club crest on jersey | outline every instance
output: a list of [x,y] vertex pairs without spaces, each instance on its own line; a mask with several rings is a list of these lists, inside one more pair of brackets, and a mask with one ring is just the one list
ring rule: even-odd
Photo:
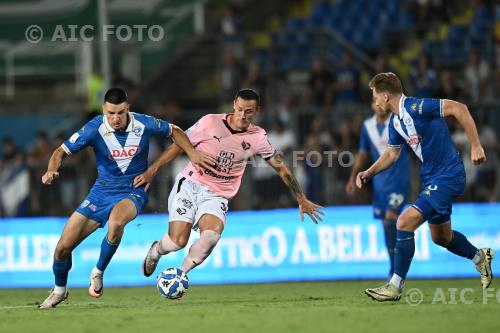
[[244,151],[248,150],[249,148],[250,150],[251,145],[245,141],[243,141],[242,140],[241,145]]
[[405,117],[403,120],[406,127],[410,127],[413,126],[413,122],[412,118],[409,117]]
[[139,146],[137,145],[128,145],[130,146],[126,146],[121,149],[112,149],[111,151],[111,155],[109,155],[109,159],[112,160],[117,160],[131,158],[138,154],[141,150]]
[[138,137],[142,135],[142,128],[140,127],[137,127],[133,128],[133,130],[134,134]]

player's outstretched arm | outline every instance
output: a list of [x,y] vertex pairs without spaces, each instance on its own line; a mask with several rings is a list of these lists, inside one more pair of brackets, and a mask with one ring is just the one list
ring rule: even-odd
[[486,161],[486,158],[484,150],[480,142],[478,134],[475,123],[466,105],[452,100],[445,99],[443,102],[443,116],[451,116],[455,118],[464,129],[466,133],[470,143],[471,147],[471,161],[476,165],[480,164]]
[[364,184],[368,182],[373,176],[388,168],[397,161],[400,155],[401,149],[400,147],[388,147],[375,163],[368,169],[364,171],[358,173],[356,177],[356,185],[358,188],[362,188]]
[[160,157],[156,159],[154,163],[149,166],[147,170],[143,173],[139,175],[134,178],[133,186],[136,188],[141,186],[146,185],[146,190],[153,179],[161,167],[169,163],[174,160],[184,152],[177,144],[172,144],[162,153]]
[[321,215],[325,215],[324,214],[321,209],[322,207],[308,200],[304,194],[298,182],[294,176],[284,162],[282,158],[282,155],[278,153],[268,160],[267,162],[278,174],[284,182],[289,188],[292,192],[296,199],[299,205],[300,214],[302,222],[304,219],[304,213],[306,213],[314,223],[318,224],[318,221],[322,221]]
[[368,159],[368,154],[366,151],[362,150],[359,153],[357,158],[352,168],[350,176],[348,181],[346,185],[346,193],[350,196],[354,196],[356,177],[360,171],[361,172],[363,167]]
[[62,147],[57,147],[54,151],[48,163],[48,167],[47,170],[42,177],[42,183],[45,184],[50,185],[55,179],[59,177],[59,173],[58,170],[61,165],[62,161],[66,155],[66,153]]
[[179,146],[188,156],[191,162],[197,169],[201,167],[205,168],[209,168],[213,167],[215,163],[215,159],[210,155],[200,151],[194,149],[188,137],[184,132],[184,131],[177,126],[172,124],[172,138],[175,144]]

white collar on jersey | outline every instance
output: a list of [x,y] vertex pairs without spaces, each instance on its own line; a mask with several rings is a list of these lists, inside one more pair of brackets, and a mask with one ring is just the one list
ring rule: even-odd
[[[134,128],[134,117],[133,112],[129,112],[130,120],[126,129],[126,132],[131,132]],[[107,131],[111,132],[115,132],[115,131],[110,125],[105,115],[103,115],[103,123],[105,124]]]
[[404,102],[406,98],[407,97],[403,94],[402,94],[399,101],[399,116],[398,114],[399,119],[403,119],[404,113],[405,111],[404,106]]

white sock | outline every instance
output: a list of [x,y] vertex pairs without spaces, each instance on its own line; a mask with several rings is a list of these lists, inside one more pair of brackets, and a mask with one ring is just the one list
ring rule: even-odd
[[96,267],[93,268],[91,273],[94,274],[98,274],[103,275],[103,271],[102,271]]
[[400,289],[402,288],[404,281],[401,277],[394,273],[390,280],[390,283],[397,288]]
[[166,233],[153,249],[152,252],[152,256],[154,260],[159,260],[160,257],[169,253],[177,251],[181,249],[182,248],[172,241],[168,234],[169,233]]
[[472,259],[473,263],[477,265],[478,264],[481,262],[482,262],[483,258],[481,255],[481,251],[478,250],[475,255]]
[[53,290],[55,294],[59,295],[63,295],[66,291],[66,286],[55,286]]
[[189,272],[195,267],[199,265],[209,256],[213,249],[216,245],[221,236],[220,234],[212,230],[205,230],[201,232],[200,237],[197,241],[192,244],[186,257],[185,258],[183,263],[180,268],[182,270],[187,274]]

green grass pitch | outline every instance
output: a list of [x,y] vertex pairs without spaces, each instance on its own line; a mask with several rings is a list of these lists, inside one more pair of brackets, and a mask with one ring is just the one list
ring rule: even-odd
[[[51,310],[40,310],[35,306],[47,296],[47,290],[37,289],[0,289],[0,333],[28,332],[39,333],[50,332],[75,333],[79,332],[162,333],[260,332],[264,333],[283,332],[343,332],[420,332],[500,332],[500,291],[492,285],[488,294],[483,294],[479,279],[460,279],[456,280],[409,280],[401,301],[393,303],[378,303],[364,295],[364,289],[380,285],[382,281],[342,281],[231,285],[219,286],[191,286],[187,295],[180,301],[167,300],[160,297],[154,287],[106,288],[102,299],[96,300],[88,296],[86,289],[71,289],[68,301]],[[407,303],[418,301],[421,296],[424,300],[419,305],[413,306]],[[407,295],[410,290],[417,294]]]

